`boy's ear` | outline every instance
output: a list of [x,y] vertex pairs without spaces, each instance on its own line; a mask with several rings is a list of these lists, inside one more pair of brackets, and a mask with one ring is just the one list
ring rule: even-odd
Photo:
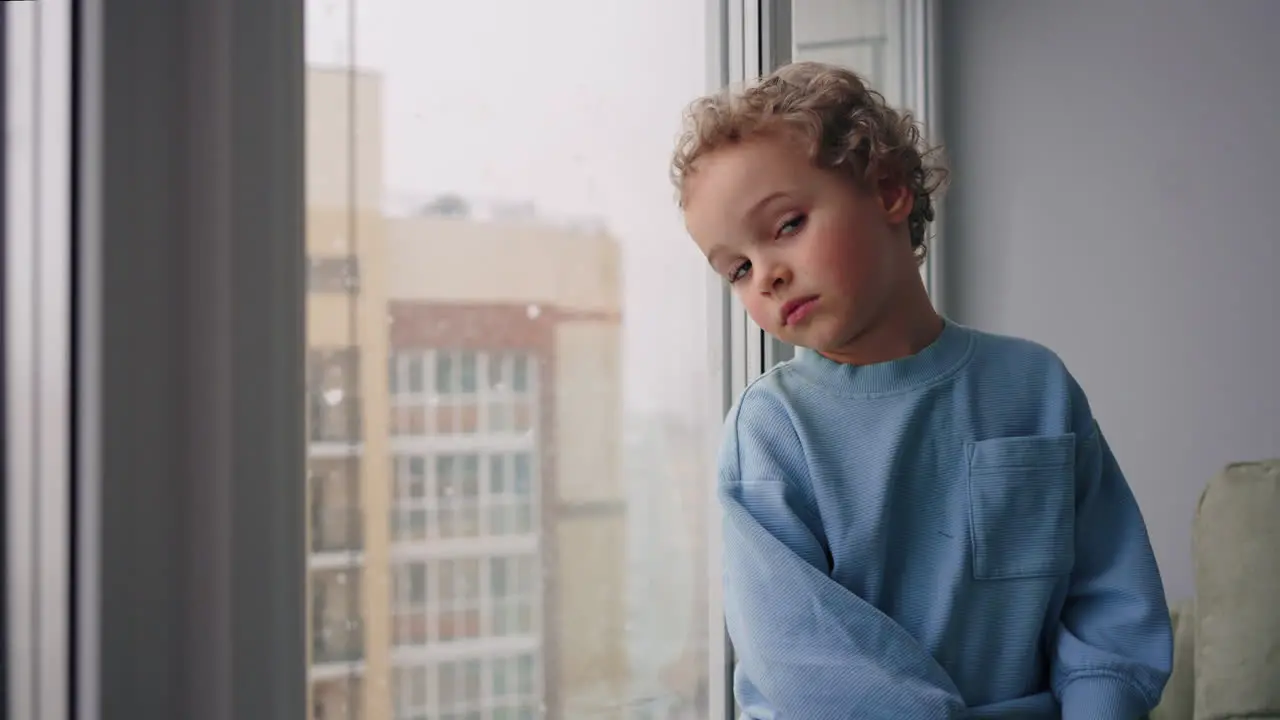
[[914,207],[914,195],[905,184],[893,181],[888,178],[882,178],[879,184],[879,196],[881,204],[885,211],[890,222],[895,224],[907,221]]

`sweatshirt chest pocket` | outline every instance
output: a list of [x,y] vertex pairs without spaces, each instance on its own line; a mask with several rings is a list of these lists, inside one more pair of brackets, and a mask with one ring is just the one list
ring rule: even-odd
[[993,580],[1059,576],[1070,572],[1074,563],[1075,529],[1074,434],[998,438],[970,443],[966,446],[973,571],[976,580]]

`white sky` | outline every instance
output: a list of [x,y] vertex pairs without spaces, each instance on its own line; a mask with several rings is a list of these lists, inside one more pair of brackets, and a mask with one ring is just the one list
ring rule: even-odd
[[630,408],[702,413],[707,380],[706,265],[683,231],[666,173],[683,105],[706,90],[705,2],[696,0],[308,0],[308,61],[328,65],[346,63],[349,4],[356,6],[356,64],[382,73],[385,90],[385,184],[390,193],[429,196],[445,192],[513,201],[531,200],[547,214],[600,217],[622,245],[624,253],[625,398]]

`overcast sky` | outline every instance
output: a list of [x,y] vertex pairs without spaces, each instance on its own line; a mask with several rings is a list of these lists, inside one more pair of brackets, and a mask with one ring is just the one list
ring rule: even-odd
[[308,0],[308,57],[313,64],[346,64],[351,3],[355,5],[356,64],[382,74],[385,88],[385,183],[390,193],[430,196],[448,191],[485,198],[532,202],[549,214],[601,218],[624,247],[625,395],[629,408],[702,413],[707,376],[706,265],[684,233],[667,178],[667,164],[683,106],[706,88],[705,3],[698,0],[354,0]]

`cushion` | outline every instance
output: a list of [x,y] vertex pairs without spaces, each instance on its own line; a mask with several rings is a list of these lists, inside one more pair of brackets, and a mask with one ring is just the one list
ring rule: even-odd
[[1170,612],[1174,636],[1174,653],[1172,673],[1163,693],[1160,703],[1149,716],[1150,720],[1193,720],[1194,712],[1195,668],[1194,664],[1195,648],[1195,609],[1194,600],[1188,599],[1171,605]]
[[1195,620],[1195,720],[1227,720],[1237,718],[1280,718],[1280,522],[1280,461],[1231,464],[1210,482],[1201,496],[1194,523],[1193,548],[1196,587]]

